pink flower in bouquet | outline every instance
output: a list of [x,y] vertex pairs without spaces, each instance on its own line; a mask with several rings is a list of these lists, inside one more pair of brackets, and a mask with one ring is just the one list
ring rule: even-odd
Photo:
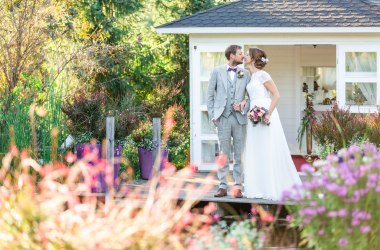
[[267,125],[270,125],[270,122],[266,122],[265,119],[265,117],[269,112],[266,108],[255,106],[249,111],[248,116],[248,117],[251,121],[253,125],[254,126],[261,122]]

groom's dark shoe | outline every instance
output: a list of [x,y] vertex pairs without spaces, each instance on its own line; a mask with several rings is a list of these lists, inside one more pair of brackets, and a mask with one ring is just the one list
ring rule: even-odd
[[236,189],[235,191],[234,189],[233,196],[236,198],[243,198],[243,195],[240,189]]
[[215,197],[223,197],[227,195],[227,190],[222,188],[219,188],[217,192],[214,196]]

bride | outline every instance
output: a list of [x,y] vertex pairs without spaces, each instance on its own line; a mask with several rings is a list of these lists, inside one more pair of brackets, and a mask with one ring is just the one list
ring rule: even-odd
[[[267,111],[263,117],[262,121],[255,124],[249,121],[247,125],[247,130],[245,146],[245,152],[243,160],[245,168],[244,173],[244,184],[245,196],[248,198],[259,198],[280,201],[284,190],[288,190],[295,184],[302,184],[293,162],[291,156],[278,113],[276,107],[280,98],[278,90],[270,75],[263,70],[268,61],[266,54],[263,50],[256,48],[250,48],[247,52],[245,60],[252,74],[251,79],[246,88],[249,96],[249,100],[250,110],[256,106]],[[240,108],[249,103],[242,102]],[[249,115],[254,115],[252,110]]]

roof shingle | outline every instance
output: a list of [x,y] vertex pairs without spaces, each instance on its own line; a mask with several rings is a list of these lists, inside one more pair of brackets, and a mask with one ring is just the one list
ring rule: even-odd
[[207,27],[380,27],[380,0],[241,0],[220,6],[168,23],[159,26],[156,28]]

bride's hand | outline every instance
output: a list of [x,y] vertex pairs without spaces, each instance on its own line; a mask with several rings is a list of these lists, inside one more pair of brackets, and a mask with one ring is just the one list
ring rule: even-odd
[[264,118],[265,125],[266,124],[268,124],[269,126],[270,122],[270,114],[266,114]]

